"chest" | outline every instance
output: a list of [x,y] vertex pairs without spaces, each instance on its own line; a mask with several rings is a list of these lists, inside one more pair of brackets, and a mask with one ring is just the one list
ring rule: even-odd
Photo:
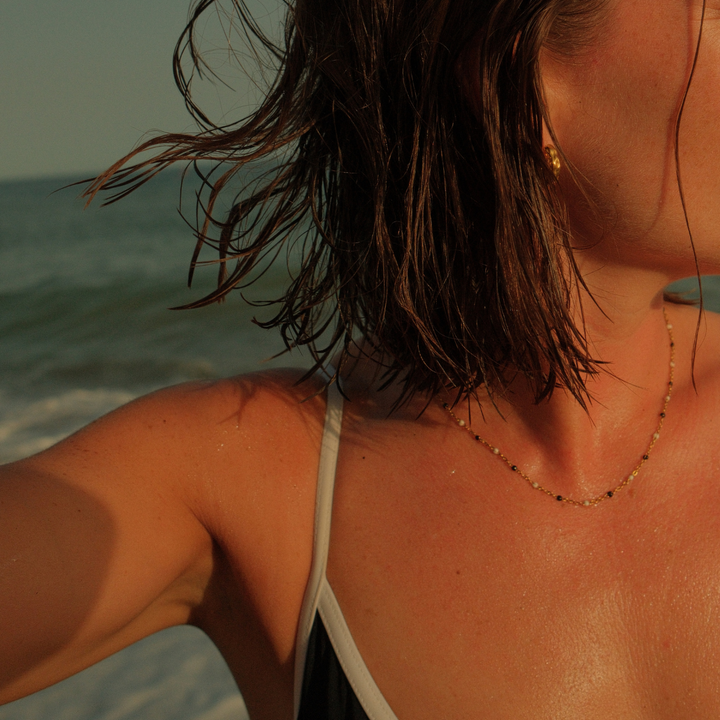
[[[640,489],[615,504],[587,510],[554,505],[524,488],[520,500],[513,490],[487,494],[487,486],[503,487],[504,477],[485,477],[481,485],[471,482],[460,464],[452,475],[439,456],[418,450],[413,462],[396,465],[391,457],[356,456],[351,448],[339,464],[328,575],[362,656],[398,718],[472,718],[483,707],[487,718],[718,717],[720,704],[720,526],[712,511],[717,499],[706,494],[675,492],[669,478],[656,473],[655,488],[669,488],[665,496]],[[365,462],[362,479],[352,470]]]

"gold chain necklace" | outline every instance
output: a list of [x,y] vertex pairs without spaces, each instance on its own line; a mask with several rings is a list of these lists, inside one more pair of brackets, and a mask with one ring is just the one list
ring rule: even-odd
[[617,486],[593,498],[580,500],[557,494],[533,480],[503,454],[501,450],[474,432],[472,428],[463,420],[458,418],[448,403],[443,403],[443,407],[457,423],[459,427],[468,431],[475,441],[483,445],[510,468],[515,473],[524,479],[532,489],[539,491],[559,502],[582,507],[590,507],[612,498],[620,491],[629,485],[649,459],[651,453],[659,438],[666,415],[667,407],[672,395],[675,361],[674,339],[672,331],[673,326],[668,319],[666,310],[663,306],[663,314],[670,342],[669,380],[666,394],[663,399],[662,411],[660,412],[658,424],[643,455],[631,473],[624,478]]

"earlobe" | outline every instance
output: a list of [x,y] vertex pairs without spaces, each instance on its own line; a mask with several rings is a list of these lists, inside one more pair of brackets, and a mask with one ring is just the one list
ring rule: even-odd
[[556,179],[559,178],[562,166],[559,154],[553,145],[546,145],[544,149],[544,153],[548,161],[548,163]]
[[546,50],[542,50],[540,56],[540,69],[542,88],[543,115],[542,120],[542,146],[546,160],[556,179],[560,176],[563,164],[558,148],[559,144],[558,135],[558,120],[562,128],[564,113],[559,110],[564,109],[566,95],[563,89],[557,59]]
[[558,179],[561,173],[562,165],[560,154],[557,148],[558,142],[555,133],[553,113],[556,103],[556,93],[548,86],[543,75],[543,93],[542,100],[544,107],[541,132],[542,138],[541,140],[544,154],[549,167],[552,171],[555,178]]

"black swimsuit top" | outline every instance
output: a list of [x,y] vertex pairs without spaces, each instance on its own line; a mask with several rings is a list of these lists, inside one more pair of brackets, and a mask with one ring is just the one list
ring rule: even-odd
[[356,646],[338,603],[326,577],[335,475],[342,423],[343,399],[335,384],[329,387],[317,487],[312,566],[301,612],[296,645],[294,712],[294,720],[398,720],[374,681]]

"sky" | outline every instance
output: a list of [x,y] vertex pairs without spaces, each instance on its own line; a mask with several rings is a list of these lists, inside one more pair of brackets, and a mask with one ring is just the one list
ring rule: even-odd
[[[195,127],[174,84],[172,73],[172,52],[186,22],[191,0],[4,0],[0,8],[0,180],[98,173],[131,149],[150,131],[192,131]],[[205,82],[199,95],[217,119],[242,116],[259,95],[253,88],[255,81],[246,79],[240,69],[228,64],[227,44],[219,30],[218,13],[210,13],[202,29],[211,60],[233,87],[233,91],[213,89]],[[280,0],[247,0],[251,12],[265,27],[278,29]]]

